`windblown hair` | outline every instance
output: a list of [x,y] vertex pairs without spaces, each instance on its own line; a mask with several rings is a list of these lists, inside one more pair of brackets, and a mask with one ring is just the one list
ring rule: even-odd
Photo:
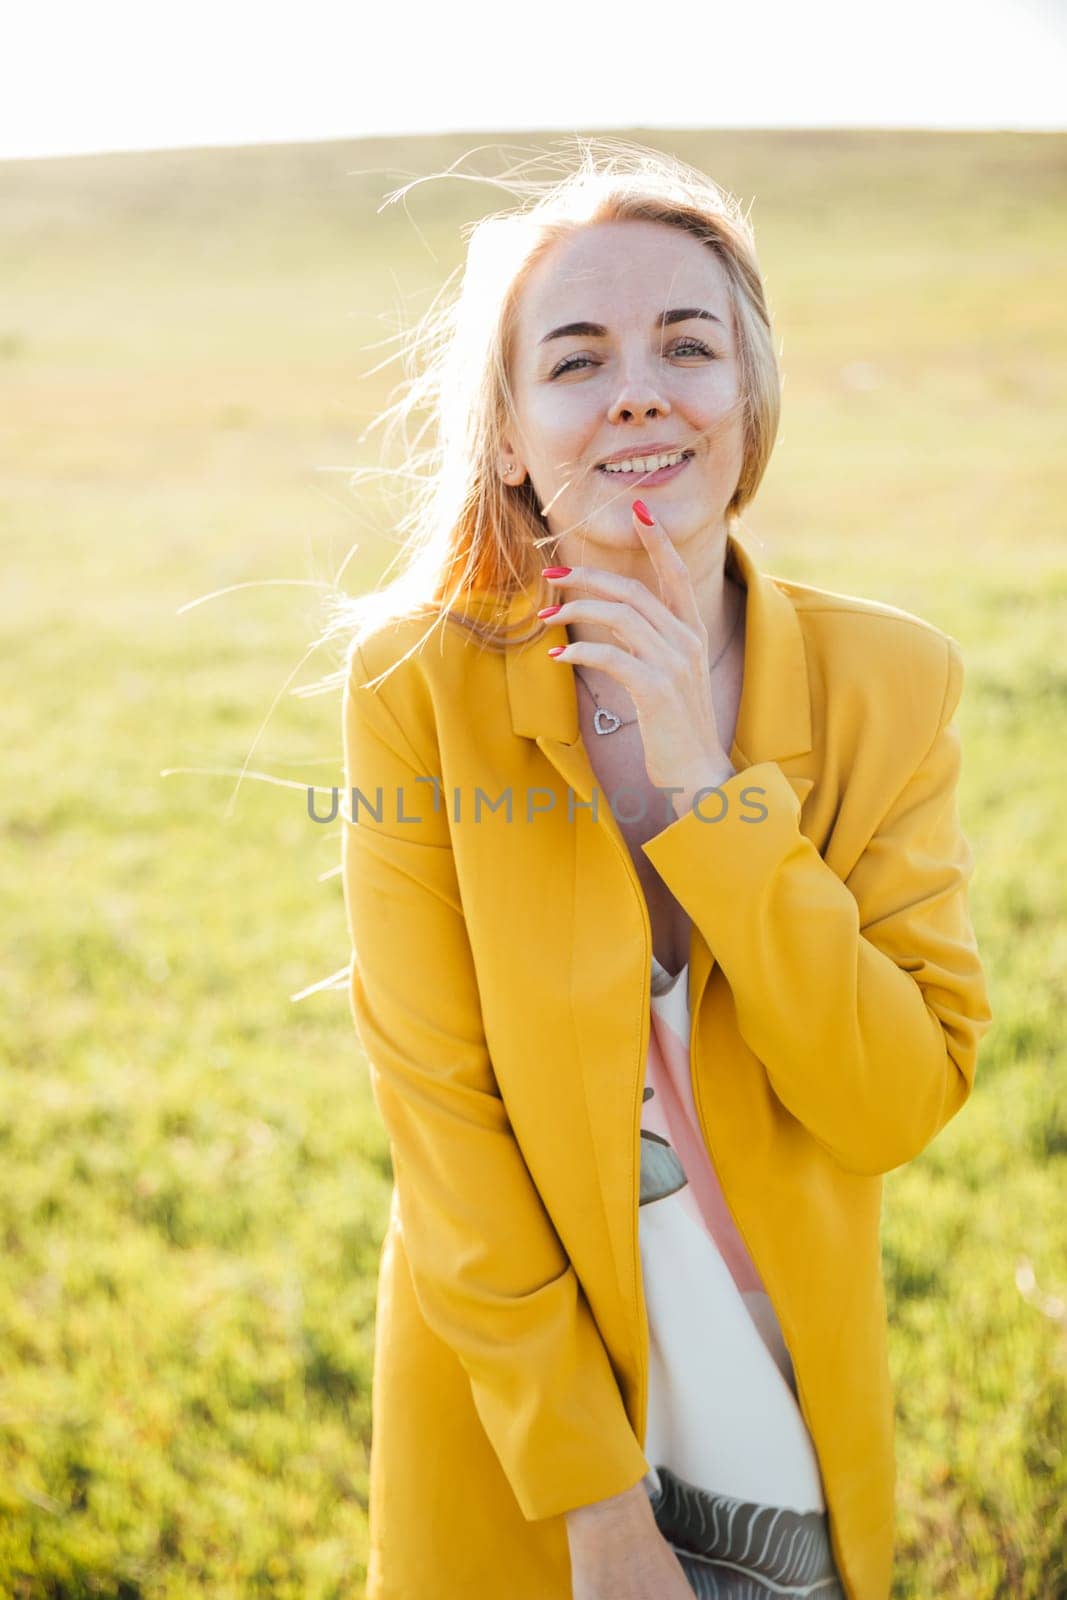
[[[556,242],[589,225],[626,220],[649,221],[683,229],[713,251],[726,274],[738,354],[743,445],[741,473],[725,514],[732,524],[753,498],[772,454],[780,414],[780,377],[752,229],[739,204],[705,175],[670,155],[621,141],[575,137],[576,152],[548,160],[549,177],[531,177],[526,162],[492,180],[520,199],[519,208],[492,214],[467,227],[468,247],[457,294],[446,300],[449,284],[409,335],[403,354],[408,375],[397,401],[377,418],[403,439],[404,474],[415,486],[397,531],[404,568],[364,596],[335,594],[326,601],[331,617],[323,639],[341,636],[351,646],[379,627],[408,616],[426,615],[429,626],[414,648],[448,620],[464,625],[486,646],[498,649],[534,637],[546,626],[534,614],[550,597],[539,574],[556,536],[547,531],[534,485],[507,486],[499,474],[502,443],[516,427],[510,361],[520,294],[533,268]],[[512,595],[534,582],[539,597],[522,620],[529,631],[508,638],[505,615]],[[428,414],[412,445],[407,437],[411,419],[418,410]],[[408,193],[409,184],[387,196],[387,203]]]

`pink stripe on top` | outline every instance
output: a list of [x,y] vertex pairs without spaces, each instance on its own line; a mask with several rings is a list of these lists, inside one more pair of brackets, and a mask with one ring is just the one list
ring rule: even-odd
[[[671,1144],[681,1160],[701,1218],[741,1292],[765,1292],[763,1281],[744,1243],[725,1200],[716,1169],[711,1160],[702,1135],[691,1082],[689,1029],[683,1039],[677,1031],[682,1019],[682,1007],[675,1010],[654,1006],[646,1084],[652,1084],[656,1094],[646,1105],[642,1126],[660,1133]],[[673,980],[661,966],[659,973],[671,983],[687,984],[688,965]]]

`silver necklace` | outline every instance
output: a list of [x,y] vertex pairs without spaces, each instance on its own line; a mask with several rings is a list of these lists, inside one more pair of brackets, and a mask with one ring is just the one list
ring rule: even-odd
[[[593,720],[594,731],[599,735],[605,735],[613,733],[621,727],[631,725],[639,720],[635,717],[624,720],[611,710],[602,706],[599,699],[585,679],[577,663],[573,669],[593,701],[596,708]],[[744,607],[743,600],[738,606],[734,622],[727,640],[709,669],[709,675],[713,672],[729,647],[736,632]]]

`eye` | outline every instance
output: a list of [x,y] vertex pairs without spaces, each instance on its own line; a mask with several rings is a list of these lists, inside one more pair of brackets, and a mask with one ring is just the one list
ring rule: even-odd
[[688,345],[699,354],[709,356],[713,356],[713,352],[702,342],[692,337],[687,337],[678,341],[678,343],[675,347],[675,354],[680,345]]
[[[714,352],[702,342],[692,337],[688,336],[678,340],[672,348],[672,353],[676,354],[686,346],[690,347],[690,352],[709,357],[714,358]],[[553,379],[571,370],[579,370],[582,366],[590,363],[591,358],[584,356],[573,356],[559,363],[548,376]]]
[[574,356],[560,363],[554,368],[550,374],[550,378],[554,378],[570,370],[576,370],[584,363],[588,362],[590,358],[579,356]]

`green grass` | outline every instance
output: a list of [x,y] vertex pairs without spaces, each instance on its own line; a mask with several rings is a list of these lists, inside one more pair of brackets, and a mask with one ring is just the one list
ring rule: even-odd
[[[328,579],[357,540],[348,587],[374,583],[389,554],[390,502],[347,483],[346,469],[377,459],[356,436],[384,403],[397,371],[362,377],[386,353],[369,347],[424,308],[461,252],[460,225],[503,202],[496,189],[443,181],[376,215],[386,190],[488,141],[480,136],[50,160],[0,166],[3,616],[10,673],[0,723],[5,749],[0,1138],[0,1592],[20,1600],[353,1597],[363,1592],[375,1271],[391,1181],[388,1156],[342,989],[290,998],[348,961],[335,827],[308,823],[302,785],[340,779],[338,698],[281,698],[249,763],[295,786],[235,779],[274,697],[317,629],[316,590],[272,587],[235,593],[177,616],[178,606],[226,585],[265,578]],[[995,1012],[971,1104],[918,1161],[886,1178],[884,1234],[900,1475],[895,1597],[1046,1600],[1067,1590],[1067,1271],[1063,753],[1067,732],[1063,264],[1067,141],[1059,135],[870,134],[639,134],[700,164],[752,206],[787,379],[780,445],[747,526],[771,571],[914,609],[961,639],[967,663],[961,810],[978,859],[971,900]],[[220,774],[158,776],[166,767],[223,768]],[[320,654],[298,682],[337,665]]]

